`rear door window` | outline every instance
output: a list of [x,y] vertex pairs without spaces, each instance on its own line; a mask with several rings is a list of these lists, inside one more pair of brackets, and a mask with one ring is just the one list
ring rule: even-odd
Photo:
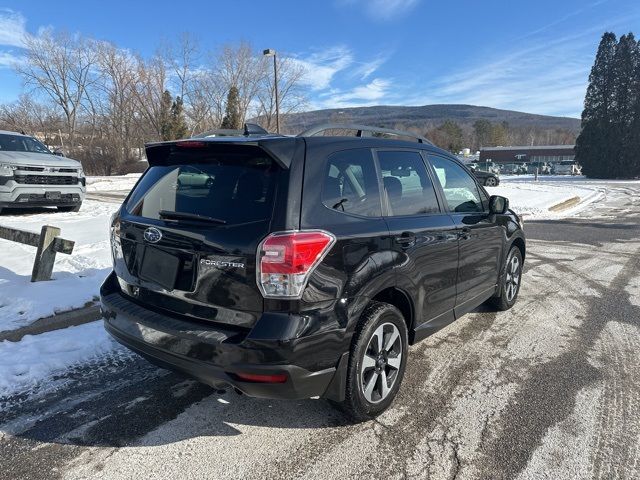
[[342,212],[365,216],[376,217],[381,216],[381,210],[379,192],[379,186],[371,150],[367,149],[355,149],[338,152],[328,157],[323,181],[322,200],[323,204],[329,208]]
[[381,171],[388,212],[392,216],[431,214],[439,213],[440,210],[434,187],[428,174],[422,157],[418,152],[404,151],[377,151]]
[[189,221],[187,217],[178,215],[209,217],[223,224],[236,224],[271,219],[277,179],[280,169],[269,156],[236,155],[190,155],[185,157],[171,159],[166,163],[179,162],[181,163],[150,167],[134,190],[126,206],[127,211],[133,215],[151,219],[172,219],[178,221]]

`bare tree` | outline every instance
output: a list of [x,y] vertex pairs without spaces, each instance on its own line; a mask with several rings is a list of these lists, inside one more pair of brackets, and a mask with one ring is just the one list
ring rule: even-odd
[[75,147],[75,137],[78,119],[85,100],[87,91],[96,80],[94,68],[97,62],[95,42],[91,40],[73,36],[64,33],[54,34],[50,32],[45,32],[38,36],[29,36],[25,38],[25,45],[27,52],[25,62],[17,64],[16,69],[27,85],[46,95],[61,108],[65,121],[65,129],[70,144]]
[[[279,108],[280,114],[284,115],[302,110],[307,103],[307,99],[301,86],[301,81],[306,73],[305,67],[291,58],[283,57],[277,57],[278,86]],[[264,77],[256,96],[259,120],[263,127],[269,131],[275,131],[276,125],[276,111],[274,75],[268,73]],[[264,68],[267,73],[272,63],[271,58],[262,58],[266,64]]]
[[0,106],[0,128],[26,133],[40,137],[48,145],[60,145],[58,132],[61,126],[61,118],[56,112],[55,108],[50,104],[36,101],[31,95],[26,94],[22,94],[16,102]]
[[250,107],[256,98],[264,81],[266,73],[266,63],[261,56],[257,56],[248,42],[242,42],[236,45],[225,44],[215,57],[212,72],[216,80],[225,89],[225,96],[233,85],[238,89],[240,109],[240,117],[244,121],[250,111]]
[[150,132],[155,140],[162,138],[163,111],[163,97],[164,93],[167,89],[167,72],[165,63],[161,55],[157,55],[145,62],[141,57],[137,57],[137,69],[138,81],[136,86],[135,95],[136,102],[139,113],[147,122],[152,132]]

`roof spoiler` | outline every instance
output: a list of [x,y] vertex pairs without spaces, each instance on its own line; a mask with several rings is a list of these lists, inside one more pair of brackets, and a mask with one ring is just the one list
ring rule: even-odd
[[397,130],[363,125],[351,124],[340,124],[327,123],[314,126],[299,134],[298,137],[313,136],[328,130],[356,130],[356,137],[368,137],[375,136],[378,134],[382,134],[412,138],[418,141],[418,143],[433,145],[429,140],[423,137],[407,131]]

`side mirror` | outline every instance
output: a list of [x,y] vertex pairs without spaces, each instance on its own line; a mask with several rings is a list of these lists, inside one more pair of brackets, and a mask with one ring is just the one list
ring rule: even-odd
[[56,148],[53,152],[54,155],[62,157],[65,157],[64,153],[61,148]]
[[509,201],[507,198],[500,196],[494,195],[489,198],[489,210],[491,214],[503,214],[507,212],[509,208]]

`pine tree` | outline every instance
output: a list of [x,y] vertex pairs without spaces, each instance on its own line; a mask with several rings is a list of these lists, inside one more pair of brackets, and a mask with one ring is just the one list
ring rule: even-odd
[[225,114],[220,128],[239,129],[242,127],[242,119],[240,118],[239,93],[237,87],[232,86],[228,93]]
[[612,133],[611,122],[613,95],[612,65],[616,47],[616,35],[607,31],[602,37],[590,75],[582,116],[582,128],[576,142],[576,159],[583,167],[583,171],[586,175],[594,177],[605,177],[609,175],[608,165],[611,160],[608,150],[609,137]]
[[186,137],[188,131],[185,119],[183,101],[181,97],[177,96],[171,107],[171,139],[180,139]]
[[[609,166],[610,176],[621,177],[629,176],[629,163],[635,163],[635,156],[638,152],[630,152],[628,148],[634,121],[634,108],[637,95],[636,74],[637,69],[638,45],[632,33],[621,37],[616,47],[612,65],[613,89],[613,97],[612,106],[613,114],[611,120],[611,134],[609,138]],[[629,158],[631,153],[634,158]]]
[[617,128],[616,134],[620,140],[619,167],[618,177],[634,177],[640,175],[640,46],[640,42],[636,42],[633,34],[629,33],[628,35],[621,37],[617,52],[618,62],[615,66],[617,84],[616,93],[616,112],[618,116],[614,122]]
[[161,137],[163,141],[171,140],[173,139],[172,132],[171,109],[172,109],[172,97],[169,91],[165,90],[163,93],[161,100],[159,121],[160,131]]

